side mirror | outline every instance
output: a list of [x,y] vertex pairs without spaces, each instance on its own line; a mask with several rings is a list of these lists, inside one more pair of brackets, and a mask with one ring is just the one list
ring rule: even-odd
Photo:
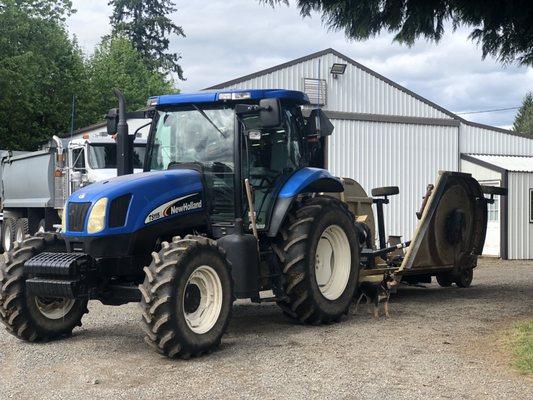
[[266,99],[260,100],[259,106],[261,107],[259,112],[261,123],[263,128],[273,128],[278,127],[282,124],[281,117],[281,104],[279,99],[272,98],[270,99]]
[[333,133],[334,127],[330,120],[326,115],[323,110],[319,109],[315,109],[311,111],[310,116],[307,118],[307,122],[305,130],[306,136],[315,136],[322,137],[329,136]]
[[118,127],[118,119],[119,115],[118,113],[118,109],[114,108],[110,109],[106,116],[107,128],[107,134],[110,135],[114,135],[117,133]]

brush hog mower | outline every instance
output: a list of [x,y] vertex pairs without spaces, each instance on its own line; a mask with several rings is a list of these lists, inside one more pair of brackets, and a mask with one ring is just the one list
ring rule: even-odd
[[[286,90],[241,90],[210,93],[169,95],[150,98],[148,110],[126,115],[124,98],[118,90],[119,108],[108,113],[108,134],[117,135],[118,171],[120,176],[84,187],[71,195],[66,205],[60,233],[41,233],[17,243],[12,251],[5,253],[0,264],[0,317],[10,333],[26,341],[45,341],[70,335],[75,327],[80,325],[89,300],[98,300],[110,306],[139,301],[146,343],[167,357],[188,358],[210,352],[218,346],[230,320],[234,299],[250,299],[255,302],[276,302],[286,314],[300,323],[321,324],[339,321],[352,303],[360,279],[393,271],[399,278],[421,280],[437,276],[441,284],[467,287],[484,241],[488,203],[479,184],[467,174],[444,172],[426,196],[417,232],[411,242],[386,245],[382,208],[399,189],[392,187],[375,189],[370,198],[355,181],[335,177],[320,167],[325,138],[334,131],[331,123],[320,109],[303,116],[302,107],[310,104],[305,93]],[[152,118],[143,173],[132,174],[132,144],[125,118]],[[377,209],[377,230],[371,205]],[[492,187],[485,191],[500,194]]]

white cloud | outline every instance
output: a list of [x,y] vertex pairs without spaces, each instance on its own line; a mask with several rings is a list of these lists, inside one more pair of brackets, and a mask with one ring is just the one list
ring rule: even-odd
[[[172,17],[175,23],[184,27],[187,38],[176,37],[171,39],[171,49],[180,53],[183,57],[181,61],[187,80],[177,84],[184,91],[193,91],[269,67],[329,47],[333,48],[444,107],[453,111],[470,111],[518,106],[527,90],[533,90],[533,69],[513,66],[504,67],[491,58],[481,61],[481,50],[468,39],[468,29],[446,34],[438,45],[421,40],[410,48],[392,42],[392,35],[384,34],[367,41],[355,42],[346,40],[342,32],[331,32],[323,26],[319,16],[302,19],[296,7],[279,6],[275,9],[259,4],[257,0],[195,1],[175,0],[178,10]],[[103,35],[109,32],[109,17],[111,10],[106,0],[96,1],[74,0],[74,6],[78,11],[68,22],[69,30],[77,36],[81,46],[89,54]],[[496,125],[508,125],[512,123],[515,111],[484,114],[464,115],[475,121]]]

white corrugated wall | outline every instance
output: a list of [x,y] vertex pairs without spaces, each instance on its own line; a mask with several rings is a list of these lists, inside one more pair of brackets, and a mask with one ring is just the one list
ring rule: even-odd
[[533,259],[533,223],[530,223],[529,216],[530,209],[529,198],[529,190],[533,188],[533,173],[508,172],[508,184],[509,188],[508,199],[508,216],[509,220],[508,229],[508,246],[510,259]]
[[415,213],[419,208],[428,183],[434,183],[439,170],[458,170],[457,127],[429,126],[341,120],[333,120],[335,127],[334,134],[328,138],[328,167],[335,175],[352,178],[360,182],[369,194],[372,187],[385,186],[400,186],[400,195],[391,197],[390,202],[385,209],[387,234],[402,235],[406,241],[411,238],[417,222]]
[[[279,88],[303,91],[303,78],[327,79],[327,105],[323,108],[331,111],[367,113],[419,117],[451,119],[448,115],[408,94],[333,54],[329,53],[317,58],[305,61],[225,88],[260,89]],[[341,63],[348,64],[344,75],[340,75],[336,80],[329,72],[333,63]]]
[[460,124],[460,148],[462,153],[500,155],[508,155],[533,156],[533,139],[526,138],[489,129],[482,128],[462,123]]

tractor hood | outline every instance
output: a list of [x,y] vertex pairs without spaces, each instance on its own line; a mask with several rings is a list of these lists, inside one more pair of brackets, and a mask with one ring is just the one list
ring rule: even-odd
[[[62,234],[67,237],[102,236],[132,233],[143,228],[174,217],[204,210],[203,188],[200,173],[194,170],[180,169],[163,171],[149,172],[122,176],[95,183],[77,191],[70,196],[67,206],[66,217],[66,229]],[[91,234],[87,233],[87,223],[92,210],[96,202],[103,198],[107,199],[104,230]]]

